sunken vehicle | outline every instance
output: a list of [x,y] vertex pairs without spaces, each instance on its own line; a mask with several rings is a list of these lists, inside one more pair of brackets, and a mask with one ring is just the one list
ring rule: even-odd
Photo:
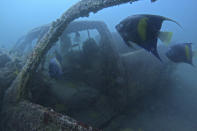
[[[54,112],[57,112],[71,117],[83,123],[77,123],[80,125],[90,125],[99,129],[108,130],[118,129],[117,127],[110,124],[115,120],[120,117],[125,112],[130,112],[137,103],[135,102],[144,96],[153,92],[151,91],[159,87],[167,87],[171,82],[171,78],[169,75],[175,68],[175,66],[168,63],[162,64],[145,51],[141,50],[128,49],[120,36],[116,33],[111,33],[104,22],[98,21],[75,21],[70,24],[59,38],[59,39],[56,43],[44,57],[28,86],[30,95],[27,95],[27,98],[30,102],[38,104],[48,108]],[[15,63],[24,63],[31,55],[36,42],[43,37],[45,33],[49,30],[49,25],[45,25],[34,29],[27,34],[27,35],[20,38],[12,50],[8,54],[15,56],[19,59]],[[52,58],[56,58],[61,66],[62,73],[60,77],[54,79],[49,73],[50,61]],[[5,129],[10,126],[5,119],[11,116],[7,114],[4,117],[2,128]],[[19,109],[29,115],[25,119],[31,120],[34,116],[32,112],[25,112],[25,108]],[[47,117],[43,124],[47,124],[51,118],[51,120],[56,119],[56,117],[53,118],[45,116]],[[18,75],[17,71],[21,71],[21,66],[14,69],[15,77]],[[133,55],[124,56],[120,55],[132,51]],[[159,49],[162,55],[165,50],[161,47]],[[24,124],[17,128],[22,129],[26,128]],[[14,123],[17,119],[8,120]],[[33,105],[32,108],[41,108]],[[155,82],[155,78],[157,78],[157,82]],[[46,111],[45,109],[41,109],[42,111]],[[53,114],[54,116],[58,116],[57,114]],[[147,67],[151,67],[148,70]],[[160,71],[162,68],[162,74]]]

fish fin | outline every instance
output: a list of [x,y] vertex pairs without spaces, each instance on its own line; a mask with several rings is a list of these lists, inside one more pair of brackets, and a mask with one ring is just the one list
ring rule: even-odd
[[159,36],[159,38],[164,44],[168,46],[168,45],[170,42],[172,38],[173,34],[172,32],[160,32],[158,38]]
[[180,24],[176,21],[172,19],[164,17],[166,18],[164,19],[175,23],[182,29],[184,28],[180,25],[182,24]]

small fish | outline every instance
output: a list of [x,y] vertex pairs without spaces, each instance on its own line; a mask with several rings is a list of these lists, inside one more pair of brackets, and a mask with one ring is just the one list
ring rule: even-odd
[[116,27],[117,30],[127,45],[132,48],[133,46],[132,44],[134,43],[141,47],[150,52],[160,60],[162,60],[161,59],[157,51],[157,39],[160,38],[160,40],[164,43],[169,43],[172,37],[173,32],[162,32],[160,31],[162,24],[164,20],[168,20],[174,22],[180,26],[177,22],[171,19],[162,16],[154,15],[142,14],[140,15],[134,15],[127,18],[121,21]]
[[166,56],[172,61],[176,63],[187,63],[193,65],[192,59],[194,54],[193,55],[192,48],[192,43],[181,43],[183,44],[178,44],[174,45],[166,52]]
[[55,58],[57,57],[55,57],[51,59],[49,63],[49,74],[51,78],[57,79],[61,77],[63,73],[62,70],[62,68],[60,62]]

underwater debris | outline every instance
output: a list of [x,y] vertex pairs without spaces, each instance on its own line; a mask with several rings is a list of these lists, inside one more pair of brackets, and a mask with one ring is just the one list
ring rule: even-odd
[[[32,54],[28,59],[23,69],[17,77],[10,87],[6,92],[4,99],[4,103],[3,108],[1,112],[2,116],[1,123],[1,130],[12,130],[13,128],[19,131],[27,129],[30,130],[38,130],[52,129],[50,130],[56,129],[67,130],[86,131],[94,131],[98,130],[91,127],[86,128],[81,126],[76,122],[72,119],[66,116],[53,112],[49,111],[49,115],[53,118],[53,121],[48,124],[43,124],[40,120],[40,118],[43,118],[43,114],[47,109],[41,106],[33,104],[28,101],[24,101],[30,97],[30,93],[27,86],[30,82],[39,65],[47,52],[58,39],[58,38],[62,33],[69,23],[75,19],[80,17],[87,16],[91,12],[96,12],[105,8],[125,3],[129,2],[131,0],[126,0],[122,1],[118,0],[81,0],[76,4],[74,5],[63,14],[59,21],[56,21],[56,25],[50,27],[50,29],[47,33],[42,39],[38,41],[37,45]],[[97,3],[95,7],[95,5],[95,1]],[[21,120],[21,115],[23,117]]]
[[12,82],[16,77],[20,71],[22,67],[21,61],[17,59],[16,59],[3,49],[0,49],[0,64],[1,62],[0,71],[0,110],[2,106],[3,97],[5,92],[11,84]]
[[33,29],[30,31],[25,35],[18,39],[18,40],[15,44],[14,46],[10,51],[11,54],[14,54],[19,56],[23,56],[24,54],[29,55],[33,49],[33,48],[35,45],[35,43],[39,41],[47,32],[49,30],[50,24],[46,24],[46,25],[41,26]]
[[[65,30],[64,30],[62,34],[59,38],[60,46],[60,50],[61,54],[65,54],[72,48],[77,45],[79,40],[80,40],[80,36],[79,31],[96,29],[99,33],[101,36],[101,40],[109,39],[112,36],[108,35],[109,31],[105,29],[107,28],[106,24],[101,21],[73,21],[75,22],[71,22]],[[11,53],[20,56],[20,57],[23,56],[24,58],[28,58],[28,56],[32,53],[33,49],[36,45],[36,42],[39,42],[46,32],[49,31],[49,28],[51,24],[47,24],[36,28],[30,31],[24,36],[20,38],[19,39],[16,43],[15,45],[10,52]],[[67,35],[71,33],[76,33],[75,38],[74,37],[75,44],[72,44],[70,37]],[[90,35],[88,35],[89,37],[90,39]]]

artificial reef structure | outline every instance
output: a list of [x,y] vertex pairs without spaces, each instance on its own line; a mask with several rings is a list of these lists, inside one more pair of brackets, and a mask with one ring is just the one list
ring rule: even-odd
[[[144,51],[139,51],[133,55],[126,57],[121,57],[119,49],[115,42],[118,38],[111,34],[104,23],[99,21],[72,21],[80,17],[87,17],[90,12],[95,13],[100,10],[109,7],[129,2],[132,0],[82,0],[69,9],[58,19],[50,24],[35,29],[19,40],[16,45],[10,53],[18,57],[22,55],[27,56],[14,63],[26,63],[23,67],[16,67],[20,72],[13,76],[8,83],[15,79],[12,83],[4,86],[3,91],[4,97],[1,103],[1,129],[6,131],[13,130],[19,131],[24,130],[54,130],[93,131],[105,129],[117,116],[123,113],[128,109],[132,107],[129,103],[133,101],[157,87],[166,87],[170,82],[169,72],[174,71],[174,66],[168,64],[168,62],[162,64]],[[64,57],[64,67],[67,71],[64,78],[65,83],[59,86],[53,81],[48,83],[51,79],[47,77],[47,73],[43,71],[47,64],[47,59],[56,51],[52,48],[59,39],[59,53]],[[81,31],[86,30],[88,37],[82,44],[83,46],[76,50],[71,49],[73,44],[64,39],[71,33]],[[87,33],[92,29],[96,29],[100,37],[99,42],[92,38],[91,33]],[[68,92],[72,95],[59,98],[58,93],[62,91]],[[70,59],[73,63],[69,65],[67,59]],[[24,51],[28,51],[21,54],[21,48]],[[92,125],[98,128],[94,128],[88,125]],[[151,67],[148,71],[146,67]],[[15,68],[11,74],[17,70]],[[32,41],[36,40],[36,44]],[[161,47],[161,52],[164,50]],[[62,88],[66,85],[67,88]],[[52,95],[54,98],[50,99]],[[82,105],[76,106],[80,103]],[[96,49],[92,52],[90,51]]]

